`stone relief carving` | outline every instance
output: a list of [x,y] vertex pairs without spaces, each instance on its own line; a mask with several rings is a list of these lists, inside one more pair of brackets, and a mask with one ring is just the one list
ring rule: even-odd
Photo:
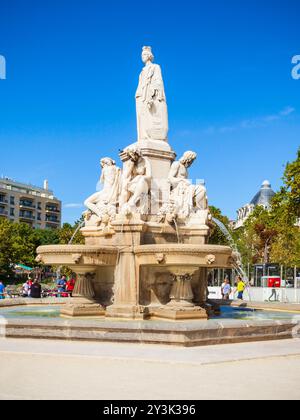
[[170,300],[170,296],[172,285],[172,277],[167,275],[163,273],[157,273],[155,276],[155,280],[152,284],[152,289],[159,302],[164,305],[168,303]]
[[72,257],[72,259],[75,264],[79,264],[81,260],[82,256],[82,254],[73,254]]
[[156,259],[159,265],[160,264],[161,264],[165,262],[165,254],[161,253],[157,253],[159,254],[156,254]]
[[213,265],[216,261],[216,256],[212,254],[206,256],[206,261],[208,265]]
[[142,60],[145,65],[139,77],[139,83],[136,94],[137,127],[138,131],[138,141],[149,140],[147,139],[167,141],[168,133],[168,113],[163,79],[161,69],[159,65],[153,63],[154,59],[151,47],[143,47],[142,56]]
[[37,255],[37,257],[35,259],[36,262],[39,263],[43,263],[43,259],[42,255],[38,254],[40,255]]

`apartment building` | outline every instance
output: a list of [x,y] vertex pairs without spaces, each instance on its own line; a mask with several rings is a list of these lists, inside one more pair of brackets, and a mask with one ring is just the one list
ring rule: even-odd
[[55,229],[61,227],[61,201],[55,197],[53,191],[49,190],[48,185],[48,181],[45,181],[43,188],[33,186],[14,181],[8,178],[0,178],[0,218],[4,217],[12,221],[26,223],[34,228],[45,229]]

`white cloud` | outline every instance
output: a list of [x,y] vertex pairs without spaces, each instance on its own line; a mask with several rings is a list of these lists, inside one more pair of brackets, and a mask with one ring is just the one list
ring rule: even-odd
[[69,209],[76,208],[80,208],[84,207],[82,203],[67,203],[69,204],[65,204],[63,207],[68,209],[69,207]]
[[265,127],[272,123],[276,121],[281,120],[289,116],[297,110],[291,106],[287,106],[287,107],[283,109],[277,113],[253,118],[240,121],[228,126],[211,126],[203,130],[203,134],[210,135],[218,133],[224,134],[237,131],[243,129],[252,129],[256,128]]
[[287,116],[295,112],[296,110],[296,109],[290,106],[287,107],[283,110],[280,112],[281,117],[282,116]]

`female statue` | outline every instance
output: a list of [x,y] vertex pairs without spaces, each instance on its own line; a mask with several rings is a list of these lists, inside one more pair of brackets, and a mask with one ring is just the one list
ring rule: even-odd
[[149,140],[156,140],[167,141],[168,135],[168,115],[166,99],[161,69],[159,65],[153,63],[154,57],[151,47],[143,47],[142,60],[145,64],[145,66],[140,75],[138,88],[136,94],[137,121],[138,133],[138,141]]
[[120,188],[121,170],[116,166],[116,162],[110,158],[102,158],[100,163],[102,170],[100,181],[101,184],[103,184],[103,189],[89,197],[84,203],[91,213],[97,215],[101,219],[103,215],[104,210],[106,211],[108,207],[112,208],[115,211],[118,199]]

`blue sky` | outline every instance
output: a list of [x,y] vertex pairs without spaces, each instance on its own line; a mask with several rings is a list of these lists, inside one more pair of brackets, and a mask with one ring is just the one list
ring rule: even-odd
[[229,217],[234,218],[236,209],[250,200],[264,179],[269,179],[275,189],[280,188],[283,169],[287,161],[293,160],[300,143],[300,80],[291,79],[292,56],[300,54],[300,0],[244,0],[186,1],[82,0],[0,0],[0,54],[5,56],[7,63],[7,80],[0,80],[0,174],[22,181],[40,185],[45,178],[49,179],[50,186],[64,203],[64,220],[72,222],[79,217],[83,209],[80,205],[88,195],[94,192],[99,175],[99,158],[107,155],[118,159],[118,149],[134,142],[136,138],[134,95],[141,67],[140,54],[142,45],[152,45],[158,63],[162,66],[169,108],[170,128],[169,141],[179,155],[187,149],[195,150],[199,157],[191,172],[191,177],[206,179],[210,203],[220,207]]

